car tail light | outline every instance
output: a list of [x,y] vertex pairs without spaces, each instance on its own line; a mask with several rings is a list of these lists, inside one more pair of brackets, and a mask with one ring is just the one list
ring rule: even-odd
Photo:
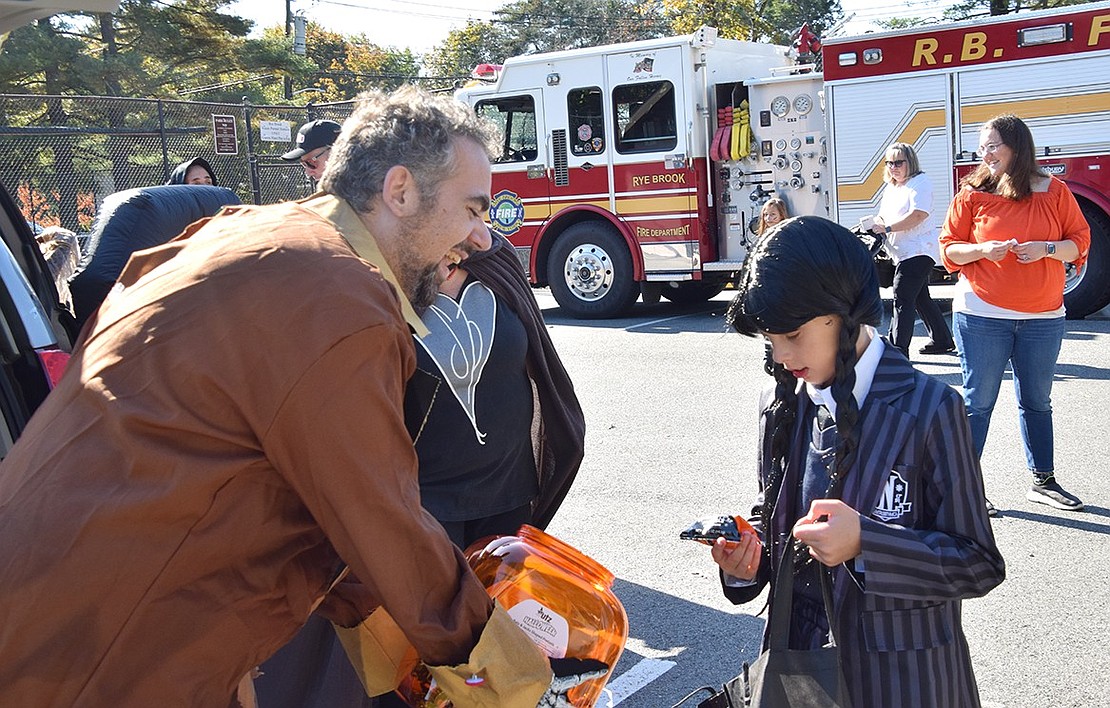
[[47,376],[51,389],[57,385],[61,378],[70,359],[70,354],[58,349],[46,349],[44,350],[38,350],[37,354],[40,362]]

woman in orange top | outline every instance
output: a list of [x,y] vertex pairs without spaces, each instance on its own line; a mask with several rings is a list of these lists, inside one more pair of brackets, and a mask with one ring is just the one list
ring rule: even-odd
[[[981,128],[979,150],[983,163],[964,180],[950,207],[940,238],[943,264],[951,272],[961,273],[953,299],[953,323],[962,366],[964,395],[975,451],[981,458],[992,412],[1007,364],[1012,367],[1024,449],[1033,482],[1026,499],[1064,510],[1081,510],[1084,504],[1054,479],[1051,385],[1065,327],[1064,262],[1084,263],[1090,244],[1090,230],[1073,195],[1062,181],[1043,172],[1036,163],[1034,143],[1028,126],[1011,114],[988,120]],[[994,506],[987,500],[988,512],[995,516]]]

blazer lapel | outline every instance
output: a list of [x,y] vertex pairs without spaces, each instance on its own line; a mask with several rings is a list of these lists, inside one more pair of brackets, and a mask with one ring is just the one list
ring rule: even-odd
[[[844,482],[842,497],[863,516],[871,516],[883,493],[888,476],[913,432],[916,421],[915,416],[904,411],[905,405],[897,405],[900,398],[911,393],[915,386],[915,370],[894,348],[888,345],[881,359],[861,413],[860,436],[856,459]],[[847,573],[839,573],[834,586],[834,594],[838,599],[843,597],[849,578]]]

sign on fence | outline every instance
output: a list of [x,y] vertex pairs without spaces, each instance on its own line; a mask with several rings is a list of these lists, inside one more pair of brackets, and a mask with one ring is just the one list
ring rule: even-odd
[[216,155],[238,155],[238,147],[236,121],[234,116],[213,114],[212,116],[215,151]]
[[259,121],[260,137],[262,141],[279,142],[283,142],[288,143],[292,142],[291,123],[287,121],[267,121]]

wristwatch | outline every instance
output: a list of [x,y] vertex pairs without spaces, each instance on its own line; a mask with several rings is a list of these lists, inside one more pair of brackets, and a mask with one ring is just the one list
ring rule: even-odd
[[892,231],[891,227],[888,225],[886,225],[885,228],[885,233],[890,234]]
[[1056,250],[1056,245],[1051,242],[1046,242],[1046,255],[1051,255],[1055,254]]

